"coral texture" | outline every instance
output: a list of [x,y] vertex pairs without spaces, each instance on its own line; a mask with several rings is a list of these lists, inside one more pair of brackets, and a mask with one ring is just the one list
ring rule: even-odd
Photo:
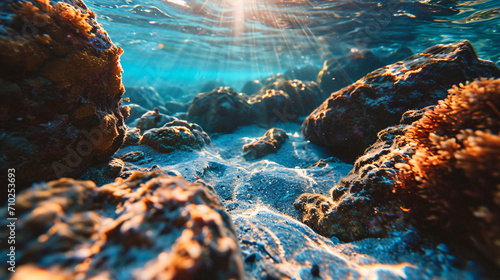
[[399,164],[398,179],[395,190],[398,197],[410,211],[411,215],[423,225],[437,230],[448,235],[453,233],[453,238],[465,243],[472,244],[500,267],[500,79],[494,80],[481,79],[465,85],[455,86],[449,90],[450,95],[431,111],[425,113],[421,120],[415,123],[405,134],[406,141],[415,149],[415,153],[404,163]]
[[242,258],[237,238],[230,219],[217,195],[202,182],[190,183],[179,177],[173,177],[159,170],[151,172],[135,172],[127,180],[119,179],[113,183],[98,187],[91,181],[77,181],[65,178],[35,186],[21,193],[17,204],[19,215],[18,244],[19,264],[12,279],[38,279],[47,274],[53,279],[115,279],[130,277],[141,279],[243,279]]
[[256,159],[261,158],[269,154],[277,152],[288,138],[288,136],[284,130],[275,128],[272,128],[265,133],[264,136],[248,144],[245,144],[242,148],[244,156],[247,160]]
[[199,125],[178,120],[168,123],[159,128],[151,129],[145,132],[140,139],[139,144],[142,145],[147,145],[152,147],[159,152],[169,153],[175,150],[192,151],[197,150],[210,143],[210,138]]
[[330,190],[330,198],[319,194],[302,194],[295,203],[295,207],[302,212],[304,222],[319,233],[328,236],[334,235],[343,240],[355,240],[369,237],[386,236],[395,229],[404,229],[413,226],[424,229],[461,251],[473,249],[500,266],[500,254],[499,239],[500,233],[500,165],[500,80],[481,79],[465,85],[455,86],[449,90],[449,96],[436,105],[417,111],[408,111],[398,126],[388,128],[378,133],[379,140],[367,150],[365,154],[357,160],[352,171]]
[[41,180],[48,180],[62,176],[79,176],[92,164],[104,160],[111,155],[122,145],[125,132],[124,119],[128,114],[127,107],[121,107],[121,99],[124,89],[121,80],[121,69],[119,58],[123,51],[112,43],[107,34],[97,22],[95,13],[89,10],[82,1],[70,1],[60,2],[44,0],[33,0],[14,3],[1,7],[11,9],[12,17],[2,21],[3,27],[7,32],[0,35],[0,101],[2,105],[2,117],[0,137],[0,168],[13,168],[17,169],[17,188],[23,188],[34,182]]
[[471,44],[467,40],[455,44],[443,45],[436,45],[403,61],[375,70],[353,84],[334,93],[319,107],[304,120],[302,132],[311,142],[331,148],[333,155],[349,161],[354,161],[358,156],[362,155],[364,150],[376,141],[378,132],[386,127],[397,124],[403,113],[410,109],[418,109],[434,104],[439,100],[445,98],[447,94],[447,89],[456,84],[481,77],[500,77],[500,70],[494,63],[482,60],[478,58]]

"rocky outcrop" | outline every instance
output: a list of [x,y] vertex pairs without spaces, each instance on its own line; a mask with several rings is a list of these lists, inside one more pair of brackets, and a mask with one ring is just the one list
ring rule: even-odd
[[188,119],[190,122],[194,122],[200,125],[209,132],[221,132],[226,133],[234,131],[238,126],[251,124],[253,120],[253,113],[251,108],[247,101],[247,97],[243,94],[239,93],[228,87],[220,87],[207,93],[199,93],[193,100],[188,111]]
[[323,99],[322,92],[318,85],[314,82],[304,82],[297,80],[290,80],[278,79],[277,81],[269,84],[261,89],[256,95],[251,97],[248,101],[251,105],[256,117],[255,122],[261,124],[265,124],[272,127],[274,123],[278,121],[283,123],[291,121],[296,121],[299,116],[305,115],[312,111]]
[[199,125],[178,120],[166,124],[162,127],[148,130],[142,136],[139,141],[139,145],[147,145],[160,152],[169,153],[176,150],[189,151],[199,150],[204,146],[210,144],[210,138]]
[[376,141],[378,132],[386,127],[397,124],[403,113],[410,109],[422,108],[436,103],[447,96],[447,89],[453,85],[465,82],[480,77],[500,77],[500,70],[494,63],[482,60],[478,58],[471,44],[467,40],[455,44],[443,45],[437,45],[426,50],[403,61],[376,70],[349,86],[332,94],[324,103],[305,119],[302,128],[302,133],[312,142],[330,148],[333,155],[349,161],[353,161],[362,154],[367,147]]
[[149,111],[144,114],[138,119],[136,123],[136,127],[142,131],[145,131],[153,128],[157,128],[162,126],[168,123],[176,120],[176,118],[160,113],[158,108],[156,108],[152,111]]
[[370,72],[376,69],[384,66],[404,59],[411,56],[414,53],[407,47],[400,47],[400,48],[386,55],[377,55],[370,50],[365,50],[361,51],[357,50],[338,58],[333,57],[325,61],[322,69],[317,71],[317,79],[315,78],[322,89],[327,93],[332,93],[342,88],[351,84]]
[[265,133],[264,136],[248,144],[246,144],[242,147],[244,159],[251,160],[261,158],[269,154],[277,152],[288,138],[288,136],[284,130],[275,128],[272,128]]
[[111,155],[122,145],[125,133],[124,119],[129,115],[127,108],[121,106],[121,99],[124,89],[121,80],[121,69],[119,58],[123,51],[112,43],[108,35],[96,20],[96,14],[88,9],[82,1],[50,1],[33,0],[16,2],[11,5],[1,5],[2,13],[10,13],[11,17],[2,17],[2,29],[7,31],[0,34],[0,99],[2,120],[0,126],[0,165],[2,169],[15,168],[17,173],[17,186],[19,190],[36,181],[47,180],[63,176],[79,177],[90,165],[104,160]]
[[243,262],[238,240],[231,221],[216,193],[202,182],[190,183],[179,177],[168,176],[165,172],[157,170],[152,172],[134,172],[127,180],[119,179],[113,183],[98,187],[92,181],[77,181],[65,178],[32,187],[19,195],[17,205],[18,222],[16,250],[19,262],[11,279],[40,279],[48,275],[55,279],[120,279],[133,276],[142,279],[244,279]]
[[357,240],[362,238],[387,236],[391,231],[414,226],[433,233],[455,249],[469,254],[471,248],[500,267],[500,257],[499,239],[500,205],[498,188],[500,181],[498,160],[500,151],[500,80],[482,80],[450,89],[448,97],[437,105],[418,111],[406,112],[400,125],[388,128],[379,133],[379,140],[356,161],[353,171],[330,190],[330,197],[317,194],[304,194],[295,201],[295,207],[303,213],[303,221],[318,232],[327,236],[336,236],[343,240]]

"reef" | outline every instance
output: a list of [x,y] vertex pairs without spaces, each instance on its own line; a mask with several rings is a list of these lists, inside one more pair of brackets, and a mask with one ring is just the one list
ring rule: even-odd
[[95,13],[89,10],[82,1],[68,1],[62,2],[38,0],[14,2],[10,5],[1,5],[2,13],[8,13],[12,16],[1,20],[6,33],[0,33],[0,98],[2,119],[0,137],[0,165],[2,169],[15,168],[17,175],[17,186],[19,190],[26,187],[33,182],[65,176],[78,177],[92,164],[104,161],[122,145],[125,133],[124,119],[128,116],[128,108],[121,106],[121,99],[124,89],[121,80],[121,69],[119,58],[123,51],[115,46],[96,19]]
[[249,160],[261,158],[269,154],[277,152],[288,138],[288,136],[284,130],[275,128],[272,128],[265,133],[262,137],[248,144],[245,144],[242,148],[245,159]]
[[161,127],[167,123],[171,122],[176,120],[176,118],[160,113],[158,108],[154,108],[154,110],[153,111],[149,111],[144,114],[138,119],[136,123],[136,127],[142,131],[145,131],[153,128],[157,128]]
[[302,129],[304,136],[314,143],[330,148],[334,156],[352,162],[363,154],[364,150],[377,140],[377,133],[388,126],[396,125],[404,112],[411,109],[418,109],[434,104],[439,100],[446,97],[447,91],[451,86],[481,77],[500,77],[500,69],[492,62],[479,59],[476,54],[472,45],[466,40],[455,44],[439,45],[430,48],[403,61],[375,70],[353,84],[334,93],[312,113],[305,119]]
[[48,277],[59,279],[122,279],[129,277],[144,279],[244,279],[243,262],[238,240],[230,218],[216,193],[201,181],[190,183],[179,177],[169,176],[163,171],[156,170],[152,172],[135,172],[126,180],[118,178],[115,182],[98,187],[92,181],[78,181],[66,178],[33,186],[20,194],[16,206],[19,214],[17,242],[18,265],[11,279],[44,279]]
[[[369,50],[356,50],[351,52],[344,56],[338,57],[332,57],[325,61],[321,70],[316,71],[317,78],[311,80],[316,80],[324,92],[331,93],[351,84],[370,72],[376,69],[384,66],[410,57],[414,53],[407,47],[400,47],[400,48],[388,54],[382,55],[378,55]],[[302,71],[291,72],[294,73],[302,73]]]
[[298,117],[309,113],[313,110],[323,101],[322,92],[318,85],[314,82],[304,82],[297,80],[276,79],[278,80],[264,87],[255,95],[248,99],[248,103],[251,105],[256,117],[255,123],[268,125],[270,128],[278,121],[283,123],[291,121],[296,121]]
[[452,87],[447,98],[430,107],[417,111],[408,111],[398,126],[390,127],[380,132],[378,136],[379,140],[367,150],[365,154],[357,160],[352,171],[330,190],[330,197],[317,194],[304,194],[295,201],[295,207],[303,213],[303,222],[325,236],[335,236],[343,240],[357,240],[362,238],[387,236],[390,231],[415,227],[430,232],[459,252],[469,255],[471,250],[500,266],[499,250],[500,222],[500,175],[499,171],[500,140],[500,80],[482,79]]
[[210,138],[203,130],[200,126],[194,123],[189,123],[185,121],[177,120],[166,124],[161,127],[148,130],[143,134],[139,141],[139,145],[147,145],[162,153],[169,153],[176,150],[189,151],[199,150],[204,146],[210,144]]
[[240,93],[238,93],[231,88],[227,87],[220,87],[206,93],[200,93],[193,99],[188,111],[188,119],[190,122],[194,122],[202,126],[207,132],[215,132],[228,133],[234,131],[238,126],[251,124],[254,118],[253,112],[250,105],[247,101],[248,97]]

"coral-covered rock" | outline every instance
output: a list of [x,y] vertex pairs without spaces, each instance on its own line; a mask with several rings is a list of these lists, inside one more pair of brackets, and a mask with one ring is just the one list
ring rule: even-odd
[[119,179],[113,183],[98,187],[91,181],[77,181],[66,178],[35,186],[21,193],[17,202],[18,226],[16,240],[17,268],[12,279],[39,279],[44,275],[51,275],[51,279],[119,279],[132,276],[143,279],[243,279],[243,263],[238,241],[230,219],[217,195],[202,182],[190,183],[179,177],[168,176],[165,172],[158,170],[151,172],[135,172],[127,180]]
[[205,82],[200,89],[200,92],[203,93],[211,92],[220,87],[224,87],[224,83],[222,81],[218,80],[210,80],[206,82]]
[[271,127],[276,121],[285,122],[297,120],[298,116],[307,114],[313,110],[323,99],[322,92],[318,85],[314,82],[304,82],[297,80],[290,80],[278,79],[276,82],[269,84],[261,89],[256,95],[251,97],[249,101],[256,116],[256,123],[267,124]]
[[348,87],[334,93],[303,122],[302,132],[311,142],[331,148],[334,155],[353,162],[368,146],[376,141],[377,133],[383,128],[397,124],[403,113],[410,109],[419,109],[433,104],[446,97],[446,90],[453,85],[480,77],[500,77],[500,70],[494,63],[482,60],[478,58],[471,44],[467,41],[463,41],[456,44],[442,45],[437,45],[426,50],[403,61],[384,67],[372,72]]
[[123,144],[122,147],[130,146],[134,145],[138,145],[141,135],[140,130],[137,128],[128,128],[126,132],[125,139]]
[[167,101],[164,105],[165,108],[172,114],[178,113],[181,112],[187,112],[189,108],[190,104],[173,101]]
[[33,0],[29,1],[17,1],[11,5],[1,5],[12,17],[2,17],[2,27],[7,33],[0,33],[0,102],[2,106],[0,168],[16,168],[17,188],[23,188],[35,181],[48,180],[62,176],[80,176],[91,164],[102,161],[111,155],[122,145],[125,132],[124,119],[128,114],[127,107],[121,107],[121,99],[124,89],[121,80],[121,69],[119,58],[123,51],[112,43],[107,34],[97,22],[95,13],[89,10],[82,1],[52,1]]
[[372,51],[368,50],[359,51],[357,50],[338,58],[333,57],[325,61],[322,69],[317,71],[317,80],[322,89],[327,93],[331,93],[351,84],[361,78],[368,73],[387,64],[402,60],[412,55],[412,51],[406,47],[402,47],[385,56],[377,56]]
[[149,111],[143,115],[141,117],[139,120],[137,120],[136,126],[139,130],[144,131],[154,128],[157,128],[162,126],[168,123],[176,120],[176,118],[160,113],[158,108],[156,108],[152,111]]
[[239,93],[228,87],[220,87],[207,93],[199,93],[193,100],[188,111],[188,118],[190,122],[194,122],[202,126],[207,132],[224,132],[226,133],[234,131],[238,126],[251,124],[253,120],[253,113],[250,106],[247,101],[247,97],[243,94]]
[[210,144],[210,138],[199,125],[178,120],[166,124],[159,128],[151,129],[145,132],[140,139],[139,144],[142,145],[147,145],[152,147],[159,152],[168,153],[172,152],[176,150],[189,151],[199,150],[204,146]]
[[265,133],[264,136],[248,144],[245,144],[242,148],[243,152],[243,156],[248,160],[261,158],[269,154],[277,152],[288,138],[288,136],[284,130],[275,128],[272,128]]
[[327,236],[334,235],[343,240],[355,240],[368,237],[387,236],[390,231],[415,226],[434,233],[455,248],[474,248],[488,259],[500,265],[500,249],[499,245],[500,227],[500,202],[499,198],[500,171],[500,80],[490,80],[482,79],[463,86],[450,88],[448,97],[437,105],[417,111],[410,111],[405,114],[400,125],[388,128],[379,133],[379,140],[367,150],[365,154],[357,160],[352,171],[334,187],[330,191],[330,197],[317,194],[304,194],[295,201],[295,207],[303,213],[303,221],[317,232]]
[[450,95],[431,111],[426,112],[422,118],[406,131],[405,139],[415,151],[414,155],[407,157],[405,163],[400,163],[395,190],[398,197],[410,211],[411,216],[426,227],[441,232],[462,244],[467,244],[476,248],[489,259],[494,261],[499,268],[500,266],[500,79],[494,80],[481,79],[449,90]]

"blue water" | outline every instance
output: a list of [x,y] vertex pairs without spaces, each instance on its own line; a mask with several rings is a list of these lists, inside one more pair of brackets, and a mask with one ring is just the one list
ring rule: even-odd
[[125,52],[121,58],[124,70],[123,81],[126,86],[145,86],[162,87],[170,85],[182,86],[185,90],[196,91],[205,81],[217,79],[238,90],[246,81],[286,71],[290,67],[309,65],[321,66],[324,60],[332,56],[342,56],[355,49],[371,49],[377,52],[387,52],[405,44],[416,52],[439,43],[448,43],[466,39],[472,42],[481,58],[500,63],[500,0],[379,0],[318,1],[310,0],[201,0],[86,0],[87,5],[98,14],[100,22],[108,32],[115,44],[122,47]]

